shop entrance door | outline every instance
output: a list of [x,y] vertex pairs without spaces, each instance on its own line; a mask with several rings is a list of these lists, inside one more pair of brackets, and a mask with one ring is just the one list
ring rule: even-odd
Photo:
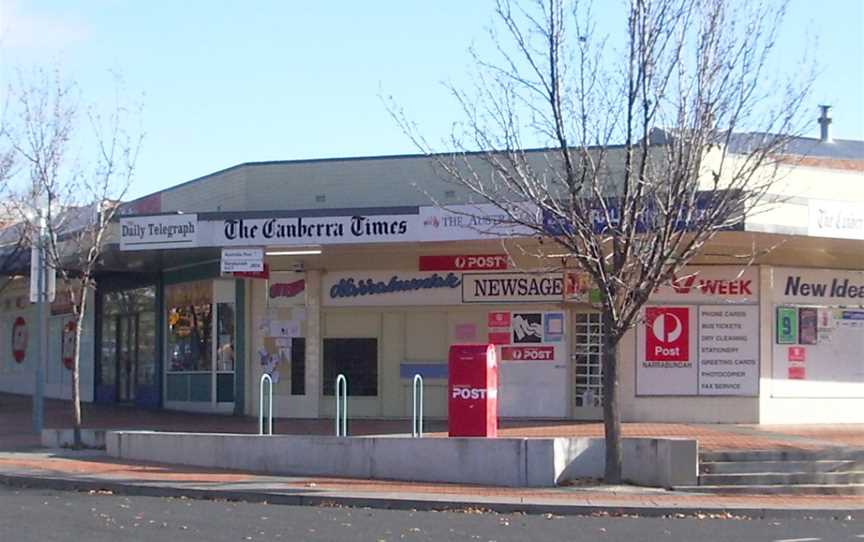
[[602,419],[603,393],[602,349],[603,339],[602,322],[600,313],[583,312],[574,314],[573,323],[573,332],[571,345],[572,351],[571,355],[574,378],[573,394],[574,400],[574,419],[597,420]]
[[138,314],[116,316],[117,372],[117,402],[134,402],[136,397],[136,381],[138,358]]

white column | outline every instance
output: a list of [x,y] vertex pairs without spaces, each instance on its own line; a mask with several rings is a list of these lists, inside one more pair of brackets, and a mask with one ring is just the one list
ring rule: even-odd
[[323,363],[321,349],[322,340],[321,325],[321,270],[309,270],[305,272],[306,306],[306,312],[307,320],[306,325],[305,358],[305,388],[307,399],[315,417],[320,416],[321,376]]

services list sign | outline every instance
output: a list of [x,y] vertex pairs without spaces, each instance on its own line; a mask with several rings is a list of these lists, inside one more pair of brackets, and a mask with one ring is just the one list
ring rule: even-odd
[[759,366],[758,362],[759,346],[759,315],[757,306],[711,306],[707,305],[699,307],[699,369],[698,382],[700,395],[730,395],[753,396],[758,395]]

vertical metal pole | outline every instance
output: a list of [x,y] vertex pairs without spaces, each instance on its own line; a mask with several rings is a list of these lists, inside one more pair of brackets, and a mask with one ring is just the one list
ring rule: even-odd
[[[259,386],[259,435],[267,434],[272,436],[273,432],[273,382],[271,376],[266,373],[262,375]],[[268,388],[268,429],[266,433],[264,427],[264,396],[265,382],[269,384]]]
[[45,308],[46,302],[46,275],[44,237],[44,216],[41,209],[38,212],[38,225],[36,245],[37,299],[37,306],[34,330],[37,341],[34,359],[34,373],[35,381],[34,385],[32,423],[34,433],[41,435],[44,424],[44,377],[43,372],[44,358],[47,352],[47,320]]
[[413,380],[412,416],[412,437],[423,437],[423,380],[421,374],[415,374]]
[[335,385],[336,399],[336,414],[335,418],[336,430],[336,436],[347,437],[347,379],[343,374],[339,374],[336,379]]

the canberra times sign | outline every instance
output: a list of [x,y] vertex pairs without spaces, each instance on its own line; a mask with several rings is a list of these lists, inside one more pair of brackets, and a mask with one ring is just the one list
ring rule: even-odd
[[137,250],[202,247],[291,246],[340,244],[498,239],[528,235],[528,230],[503,223],[505,219],[492,205],[461,205],[444,208],[419,207],[415,213],[395,214],[364,214],[359,208],[357,214],[338,216],[324,216],[262,217],[252,215],[210,220],[199,218],[194,214],[121,217],[121,250]]

